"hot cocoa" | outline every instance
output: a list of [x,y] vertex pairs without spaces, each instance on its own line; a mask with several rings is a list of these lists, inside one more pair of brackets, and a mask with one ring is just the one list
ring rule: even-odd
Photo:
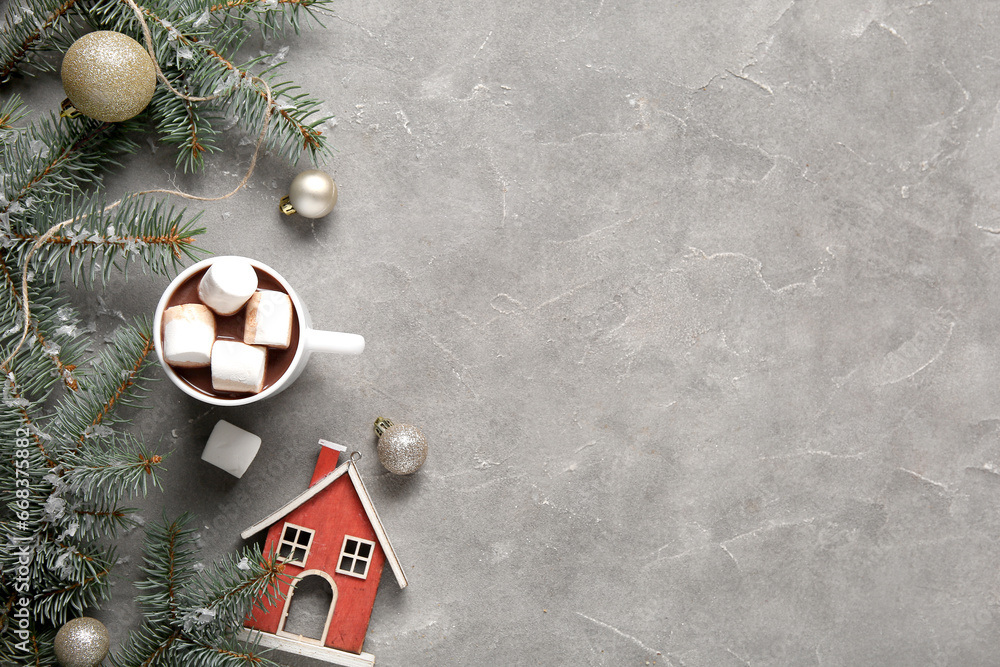
[[[300,336],[298,316],[292,316],[292,328],[290,344],[285,349],[269,348],[267,352],[267,363],[262,390],[275,384],[288,370],[298,349]],[[247,397],[247,393],[219,391],[213,388],[211,368],[183,368],[174,366],[173,370],[181,380],[199,392],[212,397],[224,399],[237,399]],[[245,309],[241,309],[234,314],[227,316],[215,315],[217,340],[243,342],[246,313]],[[200,303],[198,292],[200,283],[208,268],[206,268],[193,274],[174,291],[167,304],[167,308],[183,304]],[[254,267],[258,280],[258,289],[288,293],[278,280],[258,267]]]

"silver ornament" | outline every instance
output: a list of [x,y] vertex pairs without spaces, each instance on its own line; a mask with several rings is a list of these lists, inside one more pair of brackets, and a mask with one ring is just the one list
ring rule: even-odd
[[109,635],[105,625],[96,619],[88,617],[79,617],[65,623],[57,632],[54,642],[55,654],[60,664],[64,667],[97,667],[109,652],[110,644]]
[[145,48],[128,36],[114,31],[95,31],[82,36],[71,45],[63,58],[61,76],[65,92],[72,106],[81,113],[99,121],[118,122],[132,118],[146,108],[155,92],[156,72],[153,62]]
[[321,218],[329,214],[336,204],[338,195],[337,186],[331,177],[321,170],[311,169],[299,173],[293,180],[290,186],[288,195],[281,200],[281,210],[288,215],[295,213],[307,218]]
[[374,428],[379,436],[377,447],[379,459],[382,464],[389,472],[399,475],[407,475],[415,473],[424,463],[427,457],[428,447],[426,438],[418,428],[409,424],[394,424],[388,420],[380,417],[375,420]]

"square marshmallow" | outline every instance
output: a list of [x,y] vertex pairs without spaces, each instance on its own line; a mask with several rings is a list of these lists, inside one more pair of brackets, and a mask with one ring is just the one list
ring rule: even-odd
[[217,340],[214,345],[211,358],[211,371],[213,388],[218,391],[259,393],[263,388],[266,366],[266,347],[252,346],[235,341],[225,340]]
[[258,283],[256,272],[250,262],[241,257],[222,257],[215,260],[201,279],[198,290],[199,298],[203,303],[220,315],[232,315],[239,311],[256,290]]
[[261,443],[260,437],[224,421],[220,420],[213,429],[202,455],[203,460],[221,469],[238,478],[242,477],[254,459],[259,450]]
[[291,301],[288,295],[282,292],[267,290],[259,290],[250,299],[247,304],[246,319],[244,329],[244,343],[251,345],[262,345],[285,349],[289,346],[291,339],[293,313]]
[[211,310],[204,305],[192,303],[174,306],[165,310],[163,314],[163,355],[166,362],[173,366],[187,368],[204,367],[210,365],[211,354],[216,334],[216,323]]

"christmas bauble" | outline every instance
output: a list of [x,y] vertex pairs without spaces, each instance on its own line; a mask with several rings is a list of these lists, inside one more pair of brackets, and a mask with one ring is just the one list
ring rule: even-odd
[[282,201],[282,210],[287,214],[296,213],[307,218],[321,218],[329,214],[336,204],[338,195],[336,184],[330,176],[321,170],[311,169],[302,172],[295,177],[290,186],[288,195]]
[[69,621],[62,626],[57,633],[54,642],[55,654],[60,664],[64,667],[97,667],[109,652],[110,644],[109,635],[105,625],[96,619],[88,617],[80,617]]
[[389,472],[400,475],[407,475],[415,473],[425,462],[428,450],[426,438],[418,428],[409,424],[394,424],[390,421],[379,417],[375,422],[375,429],[379,436],[377,448],[379,459],[382,464]]
[[119,122],[134,117],[148,105],[153,95],[156,83],[155,67],[147,51],[132,38],[114,31],[95,31],[87,34],[75,41],[66,52],[62,62],[61,77],[66,94],[73,106],[82,113],[98,121]]

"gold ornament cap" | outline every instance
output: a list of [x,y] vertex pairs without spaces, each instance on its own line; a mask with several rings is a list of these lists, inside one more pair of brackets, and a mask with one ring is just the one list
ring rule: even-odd
[[65,92],[71,103],[79,112],[96,120],[107,122],[119,122],[130,119],[146,108],[154,94],[156,83],[156,69],[147,51],[134,39],[115,31],[95,31],[82,36],[71,45],[63,58],[61,76]]

